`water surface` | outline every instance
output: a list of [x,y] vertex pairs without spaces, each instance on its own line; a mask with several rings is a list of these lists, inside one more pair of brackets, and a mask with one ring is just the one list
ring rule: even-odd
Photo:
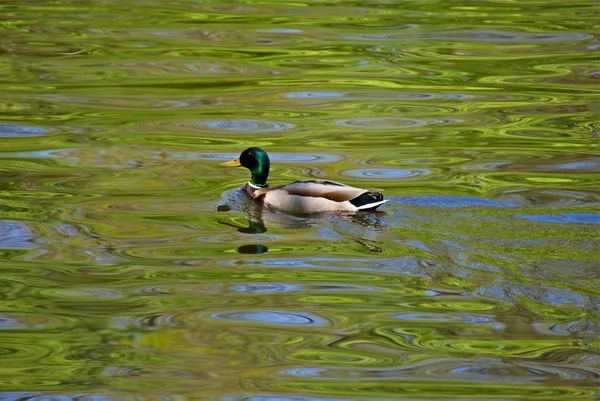
[[[597,2],[482,1],[477,3],[420,1],[231,1],[123,2],[18,0],[0,4],[0,397],[9,401],[32,398],[277,400],[424,399],[572,400],[597,398],[600,373],[599,155]],[[349,216],[296,217],[257,208],[238,190],[248,177],[247,170],[216,167],[249,146],[261,146],[271,154],[273,185],[299,179],[329,179],[382,190],[389,201],[380,212]]]

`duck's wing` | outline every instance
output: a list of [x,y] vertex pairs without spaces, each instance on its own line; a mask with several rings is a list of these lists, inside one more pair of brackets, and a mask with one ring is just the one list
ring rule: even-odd
[[336,202],[342,202],[349,201],[369,191],[368,190],[354,187],[332,181],[318,180],[301,180],[276,188],[287,192],[291,195],[319,198],[324,198]]

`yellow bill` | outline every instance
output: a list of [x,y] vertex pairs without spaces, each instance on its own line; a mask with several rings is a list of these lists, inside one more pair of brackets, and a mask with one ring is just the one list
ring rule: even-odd
[[219,166],[228,167],[237,167],[241,166],[241,163],[239,162],[239,158],[236,158],[236,159],[219,164]]

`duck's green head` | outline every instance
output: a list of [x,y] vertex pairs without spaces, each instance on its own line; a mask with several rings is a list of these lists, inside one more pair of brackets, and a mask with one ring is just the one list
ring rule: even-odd
[[270,167],[270,159],[265,151],[257,147],[252,147],[243,151],[237,159],[220,164],[220,166],[231,167],[244,167],[249,169],[252,175],[250,183],[256,186],[261,187],[266,186],[268,176]]

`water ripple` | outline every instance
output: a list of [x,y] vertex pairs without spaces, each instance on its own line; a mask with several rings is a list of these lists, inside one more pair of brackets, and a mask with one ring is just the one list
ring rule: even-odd
[[515,217],[528,220],[540,222],[551,223],[574,224],[572,223],[581,224],[591,224],[600,225],[600,214],[584,213],[574,213],[563,213],[559,215],[535,214],[516,214]]
[[[271,161],[280,162],[324,163],[329,162],[333,162],[341,160],[342,156],[331,154],[295,154],[289,153],[269,152],[269,157]],[[178,153],[167,153],[166,156],[170,158],[181,159],[202,159],[219,161],[224,160],[230,160],[239,156],[239,153],[217,154]]]
[[36,331],[53,330],[60,330],[64,331],[76,327],[79,323],[78,319],[54,316],[50,316],[38,315],[30,313],[24,314],[0,314],[0,330],[20,330]]
[[207,129],[212,131],[254,133],[269,133],[287,130],[293,127],[292,123],[278,122],[255,119],[233,119],[229,119],[206,121],[185,121],[153,123],[149,126],[158,127],[162,129],[177,130],[186,130],[200,132],[206,131]]
[[49,130],[44,128],[38,127],[21,125],[5,123],[0,123],[0,138],[10,138],[33,137],[40,136],[50,132]]
[[293,124],[286,123],[265,121],[261,120],[224,120],[222,121],[198,122],[198,125],[217,130],[251,132],[272,132],[279,131],[291,128]]
[[[22,222],[14,221],[0,220],[0,248],[5,249],[18,249],[34,247],[33,241],[35,237],[34,231],[29,226]],[[6,212],[8,208],[0,208]]]
[[518,339],[496,339],[491,340],[480,338],[456,339],[424,339],[435,334],[436,330],[425,328],[401,328],[389,326],[377,328],[377,332],[393,341],[399,346],[408,349],[437,351],[457,355],[467,355],[500,356],[524,359],[540,358],[555,352],[581,351],[585,349],[579,341],[551,340],[546,340],[542,343],[525,341]]
[[196,60],[190,60],[187,62],[180,61],[176,62],[118,62],[108,63],[108,66],[112,67],[116,70],[121,70],[132,76],[137,76],[141,75],[146,76],[161,76],[167,73],[172,76],[200,75],[217,76],[248,76],[269,74],[276,75],[279,71],[254,64],[228,60],[207,60],[203,62]]
[[299,313],[295,313],[279,311],[240,311],[238,312],[222,312],[216,313],[211,316],[212,318],[233,321],[241,321],[273,325],[311,326],[324,327],[329,325],[326,320],[314,314],[305,312]]
[[45,358],[51,355],[56,351],[51,346],[35,343],[23,344],[18,337],[8,336],[6,334],[0,342],[0,357],[5,358],[10,358],[13,364],[21,364],[25,361],[33,362],[33,361]]
[[[592,35],[580,33],[568,34],[559,33],[555,34],[543,33],[545,34],[507,32],[490,30],[486,31],[480,30],[455,30],[451,31],[440,31],[432,33],[427,33],[423,35],[425,38],[459,42],[461,41],[491,43],[509,43],[513,42],[526,44],[527,43],[564,42],[593,39]],[[407,32],[399,32],[401,33],[369,34],[344,34],[346,38],[355,40],[388,41],[407,41],[414,40],[415,34]]]
[[378,179],[388,179],[409,178],[431,174],[430,171],[423,169],[400,169],[378,168],[372,168],[370,169],[356,169],[343,171],[342,174],[344,175],[361,178]]
[[360,119],[338,120],[336,124],[344,126],[357,127],[389,129],[408,128],[421,126],[432,123],[427,121],[403,118],[364,118]]

